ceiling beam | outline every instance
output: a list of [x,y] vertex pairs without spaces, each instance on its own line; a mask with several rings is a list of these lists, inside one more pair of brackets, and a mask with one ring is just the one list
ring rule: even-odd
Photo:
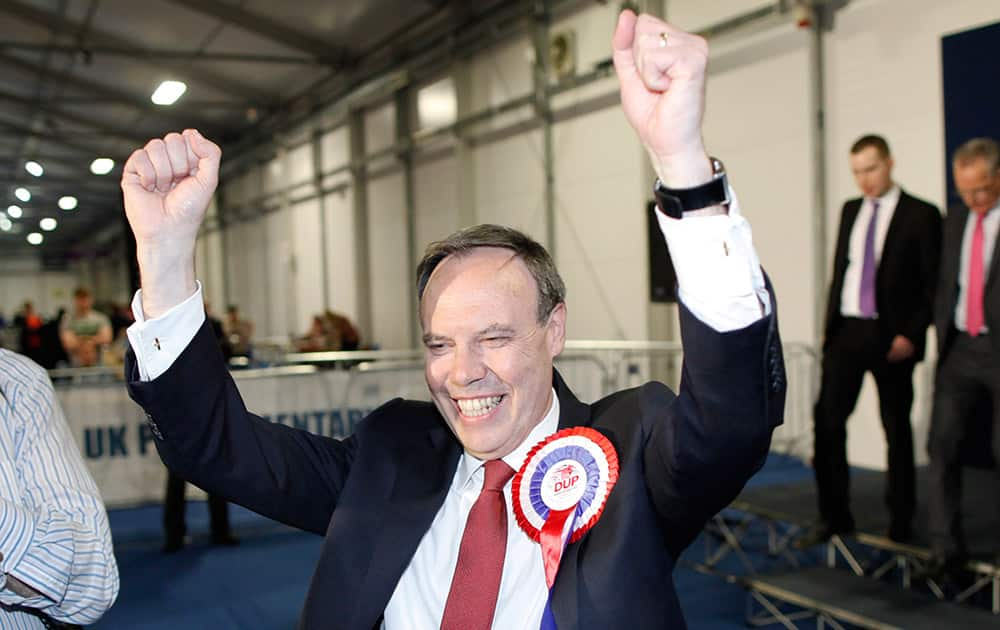
[[[214,72],[189,66],[184,66],[143,56],[134,58],[136,62],[166,69],[172,73],[181,77],[185,76],[192,80],[253,101],[265,103],[274,100],[267,93]],[[45,28],[56,34],[76,36],[81,32],[83,25],[54,13],[14,0],[0,0],[0,11]],[[133,41],[110,32],[100,30],[90,27],[87,31],[87,39],[101,42],[110,46],[141,49],[140,45]]]
[[42,140],[84,153],[92,157],[104,156],[114,158],[118,160],[124,157],[120,154],[109,153],[91,146],[82,145],[65,139],[65,134],[34,130],[21,124],[15,123],[0,119],[0,130],[7,130],[15,133],[38,138]]
[[80,78],[70,73],[49,69],[44,66],[25,61],[16,57],[0,53],[0,64],[16,68],[29,73],[44,74],[48,80],[96,95],[106,102],[130,106],[149,116],[166,118],[180,125],[193,126],[201,128],[212,128],[211,124],[200,118],[190,106],[182,102],[168,107],[157,106],[147,99],[137,97],[130,93],[102,84]]
[[0,101],[15,103],[31,110],[38,111],[51,117],[58,118],[99,131],[107,135],[119,138],[135,144],[142,144],[146,140],[126,130],[107,123],[66,111],[40,103],[32,99],[8,92],[0,90]]
[[18,41],[0,41],[0,50],[46,52],[80,56],[86,64],[92,61],[93,56],[101,56],[148,57],[152,59],[215,62],[239,62],[296,65],[320,65],[320,61],[312,56],[266,55],[247,53],[215,53],[192,51],[126,47],[97,44],[68,45],[64,44],[49,44]]
[[47,173],[37,178],[26,173],[20,165],[8,172],[0,172],[0,181],[7,184],[15,184],[42,190],[49,185],[79,184],[88,190],[98,193],[103,193],[109,190],[116,191],[118,187],[119,176],[110,174],[102,176],[92,174],[89,170],[89,164],[81,161],[75,164],[79,169],[79,174],[73,175]]
[[336,69],[342,69],[353,63],[353,57],[347,48],[332,46],[326,41],[299,30],[280,23],[232,4],[216,0],[169,0],[174,3],[219,20],[225,24],[235,26],[293,49],[303,51],[332,66]]

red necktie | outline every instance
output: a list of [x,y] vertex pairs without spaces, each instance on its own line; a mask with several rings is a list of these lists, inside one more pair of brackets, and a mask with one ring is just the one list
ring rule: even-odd
[[972,240],[969,262],[969,268],[966,309],[966,331],[971,336],[977,336],[981,331],[984,322],[983,301],[984,286],[983,251],[984,232],[983,223],[985,214],[980,213],[977,217]]
[[456,568],[440,626],[441,630],[488,630],[492,623],[498,596],[505,555],[507,535],[507,511],[502,487],[514,476],[514,470],[501,460],[492,460],[485,463],[485,481],[482,491],[470,511],[462,539]]

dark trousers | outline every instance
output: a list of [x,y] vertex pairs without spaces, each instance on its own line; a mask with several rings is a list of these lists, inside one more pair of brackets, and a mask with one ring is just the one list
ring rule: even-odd
[[[168,472],[163,518],[164,528],[167,544],[182,542],[186,531],[185,518],[186,504],[185,497],[186,483],[184,479]],[[229,536],[228,506],[226,500],[209,494],[208,499],[210,518],[210,527],[213,540],[220,540]]]
[[821,392],[814,409],[814,469],[818,490],[820,516],[826,524],[839,531],[854,530],[854,520],[850,510],[849,487],[849,470],[846,449],[848,419],[855,407],[865,373],[870,371],[876,381],[882,423],[888,445],[888,480],[886,498],[894,529],[909,529],[915,509],[915,479],[913,441],[910,414],[913,398],[912,375],[915,363],[912,359],[891,364],[884,358],[889,348],[879,334],[876,321],[846,318],[823,352]]
[[990,396],[992,400],[992,450],[997,466],[996,497],[1000,502],[1000,360],[987,335],[971,337],[963,333],[957,333],[955,340],[938,367],[928,447],[931,462],[929,492],[930,532],[934,550],[947,554],[960,554],[966,551],[961,522],[961,496],[963,464],[961,460],[960,445],[973,419],[973,410],[981,396]]

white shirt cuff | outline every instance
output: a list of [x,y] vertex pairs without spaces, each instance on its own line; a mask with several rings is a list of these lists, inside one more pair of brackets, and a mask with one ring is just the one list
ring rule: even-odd
[[669,248],[678,283],[679,298],[697,318],[720,333],[743,328],[771,313],[771,305],[757,255],[753,246],[750,225],[742,215],[736,194],[730,189],[731,204],[727,215],[673,219],[658,211],[656,216]]
[[135,355],[141,381],[152,381],[167,371],[191,341],[204,322],[205,318],[201,283],[197,281],[197,288],[194,294],[159,317],[147,320],[144,316],[141,299],[141,289],[136,292],[131,306],[135,321],[127,330],[128,339]]

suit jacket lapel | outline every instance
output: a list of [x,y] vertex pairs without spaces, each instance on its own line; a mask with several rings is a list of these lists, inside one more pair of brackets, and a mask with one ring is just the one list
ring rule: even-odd
[[[572,628],[579,626],[578,612],[579,608],[576,604],[579,552],[581,546],[587,539],[586,534],[581,540],[567,546],[564,551],[560,563],[560,568],[553,586],[552,608],[558,627]],[[563,380],[558,371],[554,371],[553,385],[560,402],[560,416],[558,426],[560,430],[580,426],[591,426],[593,421],[590,406],[579,401]]]
[[885,262],[890,259],[892,251],[896,248],[896,243],[903,240],[906,227],[905,209],[906,201],[906,193],[900,189],[900,194],[887,230],[881,253],[877,270],[877,277],[880,277],[886,267]]
[[[997,241],[995,240],[994,250],[993,250],[989,268],[987,272],[985,280],[984,291],[989,289],[994,281],[996,280],[998,267],[1000,262],[1000,249],[996,245]],[[1000,237],[1000,234],[995,234],[994,237]]]
[[461,451],[459,443],[443,422],[428,432],[424,441],[414,440],[414,443],[396,444],[391,459],[396,465],[395,481],[384,506],[381,530],[377,536],[364,584],[358,592],[366,601],[359,621],[376,620],[381,616],[400,578],[413,556],[420,541],[429,529],[449,490]]
[[560,415],[558,425],[559,430],[576,426],[589,426],[591,422],[591,412],[589,406],[579,401],[564,381],[558,371],[553,370],[553,385],[560,404]]

